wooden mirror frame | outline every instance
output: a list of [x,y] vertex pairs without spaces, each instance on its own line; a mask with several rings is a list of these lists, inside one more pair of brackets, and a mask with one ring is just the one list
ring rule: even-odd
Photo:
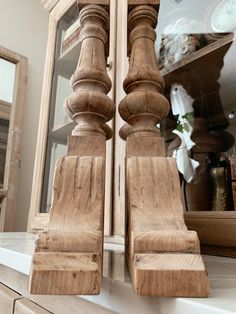
[[[23,115],[23,108],[25,101],[25,93],[27,81],[27,58],[15,52],[0,46],[0,57],[10,62],[15,64],[16,67],[14,85],[13,99],[11,106],[10,113],[4,110],[5,119],[8,115],[9,122],[9,126],[6,157],[5,166],[3,187],[0,191],[2,201],[0,225],[0,230],[6,232],[15,231],[16,203],[18,179],[21,162],[21,135]],[[2,101],[2,107],[6,107]]]

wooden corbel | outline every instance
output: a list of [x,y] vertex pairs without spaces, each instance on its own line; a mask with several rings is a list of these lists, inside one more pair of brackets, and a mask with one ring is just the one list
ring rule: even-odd
[[29,285],[30,294],[98,294],[100,290],[102,267],[103,236],[104,195],[106,139],[112,136],[111,130],[105,123],[113,117],[115,109],[113,102],[107,95],[111,87],[111,82],[107,74],[106,67],[105,45],[108,38],[109,14],[105,7],[95,3],[104,4],[104,1],[91,1],[87,0],[80,11],[81,31],[81,51],[77,68],[71,79],[71,83],[74,92],[65,102],[65,109],[68,115],[76,122],[76,126],[68,140],[68,155],[58,160],[55,171],[50,219],[46,229],[38,235],[32,263]]
[[[200,252],[199,241],[196,232],[187,230],[183,216],[179,178],[175,159],[165,157],[164,142],[156,125],[168,114],[169,104],[166,98],[162,95],[164,83],[159,71],[154,46],[156,35],[155,31],[157,20],[157,9],[150,4],[136,5],[131,3],[132,7],[128,17],[129,37],[131,49],[129,72],[124,82],[124,89],[127,95],[121,102],[119,106],[120,115],[127,123],[120,131],[121,137],[127,141],[126,154],[127,231],[127,258],[133,285],[137,294],[143,296],[167,296],[206,297],[209,292],[208,279]],[[145,1],[135,1],[141,4]]]

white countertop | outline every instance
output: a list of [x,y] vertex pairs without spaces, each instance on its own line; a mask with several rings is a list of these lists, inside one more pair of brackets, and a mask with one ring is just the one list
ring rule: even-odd
[[[83,298],[107,308],[117,313],[126,314],[191,314],[225,314],[236,313],[236,259],[211,256],[203,256],[204,261],[209,275],[210,283],[210,297],[205,299],[203,298],[174,298],[140,297],[136,296],[132,288],[124,260],[124,246],[119,244],[113,244],[105,243],[103,280],[101,292],[99,296],[83,296]],[[35,235],[27,233],[0,233],[0,264],[4,265],[27,275],[29,274],[32,254],[34,249]]]

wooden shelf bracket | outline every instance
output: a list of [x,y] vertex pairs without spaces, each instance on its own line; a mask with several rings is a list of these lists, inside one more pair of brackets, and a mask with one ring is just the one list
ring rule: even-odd
[[39,233],[33,258],[29,284],[30,294],[73,294],[77,295],[98,294],[100,290],[102,267],[103,236],[104,195],[106,139],[112,137],[112,132],[105,123],[113,117],[115,108],[113,103],[107,94],[112,86],[106,70],[106,62],[105,47],[108,37],[109,6],[105,7],[100,5],[90,4],[85,6],[80,10],[81,30],[81,51],[77,68],[71,79],[71,83],[74,92],[65,102],[65,109],[69,116],[77,124],[68,140],[68,155],[58,160],[55,171],[52,201],[49,222],[45,231]]
[[188,231],[184,222],[179,180],[177,167],[174,159],[165,157],[164,142],[156,125],[168,114],[169,108],[168,100],[162,95],[164,82],[159,72],[154,47],[155,35],[155,29],[157,21],[157,9],[150,5],[138,5],[132,7],[128,17],[131,50],[129,71],[124,83],[124,89],[127,95],[120,103],[119,110],[121,116],[127,123],[120,131],[121,137],[127,141],[126,154],[127,232],[126,236],[128,264],[134,288],[137,294],[143,296],[162,296],[207,297],[209,292],[208,279],[200,253],[199,241],[196,232]]

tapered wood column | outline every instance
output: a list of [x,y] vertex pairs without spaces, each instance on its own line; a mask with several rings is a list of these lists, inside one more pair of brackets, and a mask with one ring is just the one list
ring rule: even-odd
[[126,160],[127,225],[127,253],[130,272],[134,288],[137,294],[144,296],[191,296],[202,297],[207,296],[209,291],[208,280],[203,262],[200,253],[199,242],[196,232],[188,231],[184,223],[178,172],[175,160],[171,158],[166,158],[163,140],[160,136],[159,130],[155,126],[160,120],[166,116],[169,110],[169,103],[162,95],[164,82],[159,73],[154,49],[155,33],[157,18],[157,12],[155,8],[149,5],[141,5],[133,7],[129,14],[128,23],[130,34],[131,51],[129,72],[124,82],[124,89],[128,95],[120,102],[119,111],[123,119],[128,122],[120,131],[121,137],[127,139]]
[[71,79],[71,83],[74,92],[65,102],[65,109],[68,114],[77,124],[68,140],[68,155],[58,160],[55,171],[53,191],[53,198],[49,222],[46,230],[39,234],[33,258],[30,280],[30,292],[34,294],[98,294],[100,290],[102,267],[103,237],[104,193],[105,169],[105,158],[106,138],[112,137],[112,132],[106,124],[114,115],[114,105],[107,95],[111,87],[111,83],[106,71],[106,62],[105,47],[108,37],[108,25],[109,16],[107,7],[96,5],[86,5],[80,12],[80,17],[82,28],[80,36],[82,41],[80,57],[77,68]]

